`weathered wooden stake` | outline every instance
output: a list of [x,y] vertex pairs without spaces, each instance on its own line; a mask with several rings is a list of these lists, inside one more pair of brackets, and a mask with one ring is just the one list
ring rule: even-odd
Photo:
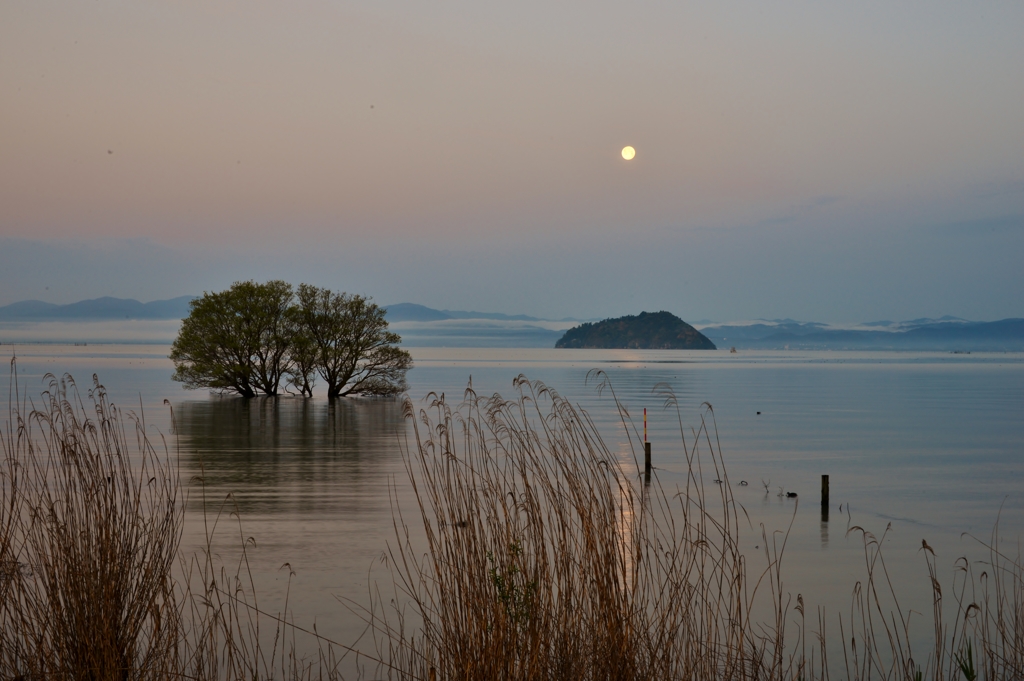
[[822,475],[821,488],[821,517],[822,523],[827,523],[829,519],[829,475]]
[[648,440],[647,423],[647,410],[645,406],[643,413],[644,441],[645,463],[645,484],[650,484],[651,466],[651,444]]

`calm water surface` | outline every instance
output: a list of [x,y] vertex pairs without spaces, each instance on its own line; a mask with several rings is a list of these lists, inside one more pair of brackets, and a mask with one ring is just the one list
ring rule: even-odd
[[[743,533],[753,572],[761,565],[761,523],[769,531],[791,527],[784,563],[784,588],[833,613],[848,608],[853,583],[864,576],[863,543],[846,529],[856,524],[885,537],[885,560],[907,608],[930,613],[930,588],[920,547],[923,538],[938,551],[941,574],[951,577],[956,556],[985,557],[969,534],[987,539],[999,517],[1001,535],[1013,548],[1024,534],[1024,355],[861,352],[657,352],[412,348],[416,368],[409,375],[411,397],[419,407],[430,390],[457,403],[470,379],[477,394],[514,396],[513,380],[519,373],[544,382],[589,411],[611,448],[628,464],[634,459],[611,394],[599,395],[589,370],[602,369],[639,429],[646,406],[657,474],[664,485],[675,488],[685,473],[677,416],[652,389],[662,382],[672,386],[685,428],[696,427],[710,402],[735,496],[752,520]],[[45,372],[73,374],[84,391],[95,373],[120,407],[144,413],[154,438],[163,432],[179,454],[183,480],[203,476],[208,519],[224,502],[240,511],[242,527],[226,515],[217,530],[227,558],[241,535],[256,539],[249,556],[267,608],[279,611],[290,567],[294,572],[289,603],[297,623],[316,623],[320,632],[345,643],[354,640],[362,626],[340,601],[367,602],[368,579],[388,579],[378,560],[394,536],[393,505],[412,512],[401,452],[408,426],[396,401],[280,398],[245,401],[186,391],[172,381],[166,345],[39,346],[18,347],[19,384],[22,395],[39,394]],[[203,493],[192,483],[184,549],[193,550],[203,543]],[[832,504],[827,522],[819,506],[820,475],[830,474]],[[796,500],[778,496],[780,489],[799,493]]]

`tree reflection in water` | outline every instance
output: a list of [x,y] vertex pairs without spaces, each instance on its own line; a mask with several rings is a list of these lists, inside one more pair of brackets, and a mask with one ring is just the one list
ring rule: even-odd
[[[182,402],[174,407],[184,481],[201,474],[206,482],[207,500],[218,502],[231,492],[241,512],[263,514],[357,512],[387,504],[386,477],[401,467],[400,439],[405,428],[400,399],[330,400],[284,397],[255,398],[213,397],[207,400]],[[196,483],[191,485],[190,509],[199,510],[200,497]]]

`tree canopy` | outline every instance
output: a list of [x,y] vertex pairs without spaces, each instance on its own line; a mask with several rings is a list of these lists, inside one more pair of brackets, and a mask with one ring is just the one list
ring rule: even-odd
[[405,373],[411,366],[411,358],[408,353],[395,346],[401,341],[398,335],[389,331],[384,309],[357,295],[350,295],[303,284],[298,289],[296,313],[301,344],[310,349],[313,358],[312,365],[326,384],[329,398],[355,393],[386,394],[405,390]]
[[297,291],[286,282],[276,280],[261,284],[250,281],[235,283],[228,291],[207,293],[193,301],[169,355],[176,367],[173,378],[189,389],[206,388],[236,393],[245,397],[279,394],[281,384],[309,397],[318,377],[326,383],[329,399],[349,395],[393,395],[406,389],[405,375],[412,365],[411,355],[398,347],[400,336],[388,330],[384,309],[362,296],[336,292],[301,283]]

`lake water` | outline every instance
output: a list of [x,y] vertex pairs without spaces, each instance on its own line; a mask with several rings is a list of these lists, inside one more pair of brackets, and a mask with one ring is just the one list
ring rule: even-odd
[[[793,352],[576,351],[539,349],[411,348],[416,366],[409,374],[410,394],[418,407],[432,390],[457,403],[470,379],[477,394],[513,396],[513,379],[520,373],[551,386],[591,413],[611,450],[631,463],[630,446],[609,393],[599,395],[588,371],[602,369],[639,429],[646,406],[657,477],[670,489],[686,474],[677,418],[651,390],[661,382],[673,387],[685,427],[698,426],[705,402],[711,404],[735,497],[752,519],[743,536],[756,569],[762,522],[769,532],[792,525],[784,563],[784,589],[834,614],[848,608],[854,583],[864,576],[863,542],[846,528],[859,525],[880,536],[891,523],[884,545],[885,559],[905,608],[930,613],[931,593],[920,542],[924,538],[937,551],[941,577],[951,579],[959,555],[986,557],[970,534],[987,540],[998,517],[1003,541],[1015,548],[1024,533],[1024,354]],[[296,623],[316,626],[327,637],[346,643],[356,639],[362,626],[339,600],[367,603],[368,580],[386,578],[378,560],[394,536],[389,486],[407,509],[409,500],[401,444],[408,428],[399,402],[382,400],[270,399],[242,400],[186,391],[170,380],[172,368],[164,345],[28,345],[17,348],[21,395],[39,395],[45,372],[72,374],[85,391],[95,373],[119,407],[144,412],[153,436],[171,433],[171,404],[183,481],[203,474],[208,502],[215,505],[230,494],[241,515],[243,535],[256,538],[250,556],[266,609],[281,609],[289,564],[294,571],[289,604]],[[202,544],[199,494],[193,485],[183,549],[192,551]],[[828,521],[822,517],[819,496],[821,474],[830,475],[831,503]],[[918,618],[919,633],[927,637],[929,624]],[[799,493],[796,499],[778,496],[780,489]]]

